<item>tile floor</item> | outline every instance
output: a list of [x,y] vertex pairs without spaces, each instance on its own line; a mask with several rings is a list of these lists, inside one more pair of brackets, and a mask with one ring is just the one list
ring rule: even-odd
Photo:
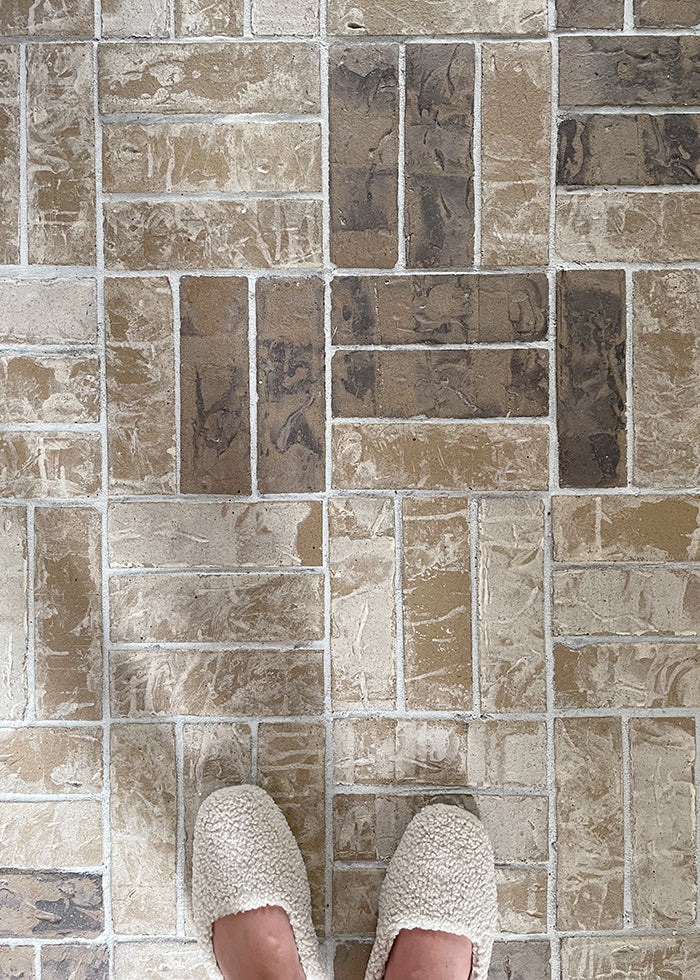
[[209,980],[191,932],[188,892],[193,820],[200,800],[219,785],[256,780],[285,810],[308,864],[316,924],[337,980],[361,980],[375,923],[377,892],[397,839],[417,808],[439,797],[477,811],[494,838],[502,922],[489,980],[700,980],[696,758],[700,679],[700,0],[385,0],[101,0],[0,0],[0,980]]

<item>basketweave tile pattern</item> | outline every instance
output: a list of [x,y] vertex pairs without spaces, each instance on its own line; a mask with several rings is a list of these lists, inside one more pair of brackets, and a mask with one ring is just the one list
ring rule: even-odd
[[385,0],[1,0],[0,14],[0,980],[213,980],[192,937],[189,891],[193,825],[199,801],[218,787],[255,780],[282,806],[306,859],[318,935],[335,980],[361,980],[370,949],[382,876],[403,829],[421,806],[440,799],[478,812],[495,842],[501,920],[489,980],[699,980],[697,758],[700,688],[700,0]]

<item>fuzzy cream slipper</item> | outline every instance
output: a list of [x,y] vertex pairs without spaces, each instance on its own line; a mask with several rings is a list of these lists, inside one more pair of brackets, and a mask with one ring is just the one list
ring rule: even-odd
[[212,926],[215,920],[227,915],[271,905],[282,906],[290,920],[302,967],[308,980],[325,980],[326,974],[322,967],[316,935],[311,916],[310,891],[302,856],[283,813],[263,789],[252,785],[240,785],[219,790],[208,797],[199,808],[194,833],[192,873],[192,908],[197,938],[206,951],[211,965],[217,966],[212,943]]
[[420,928],[466,936],[473,944],[472,972],[469,980],[486,980],[498,915],[493,850],[485,830],[477,817],[458,806],[436,804],[425,807],[414,817],[404,833],[389,866],[380,894],[376,938],[365,973],[365,980],[382,980],[394,939],[402,929]]

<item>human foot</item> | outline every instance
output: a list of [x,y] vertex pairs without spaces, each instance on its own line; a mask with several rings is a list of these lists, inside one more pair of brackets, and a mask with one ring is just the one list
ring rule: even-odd
[[468,980],[471,974],[472,956],[472,943],[467,937],[445,932],[416,928],[401,930],[393,943],[385,971],[385,980],[449,980]]
[[213,923],[212,934],[213,947],[218,966],[225,980],[306,980],[300,960],[289,917],[281,906],[269,906],[229,915],[218,919]]

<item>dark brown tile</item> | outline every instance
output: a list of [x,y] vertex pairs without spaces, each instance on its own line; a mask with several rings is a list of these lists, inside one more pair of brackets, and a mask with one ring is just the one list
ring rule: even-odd
[[491,962],[487,980],[549,980],[551,975],[550,968],[550,947],[548,942],[537,941],[531,942],[498,942],[494,944]]
[[13,264],[19,262],[20,230],[20,162],[19,47],[15,45],[0,46],[0,264]]
[[43,946],[41,954],[42,980],[97,980],[108,980],[109,974],[109,957],[107,948],[103,946],[96,947],[80,945]]
[[0,937],[31,938],[93,937],[102,933],[104,926],[102,879],[100,875],[41,871],[26,873],[5,869],[0,872]]
[[635,27],[660,27],[664,28],[677,27],[694,27],[700,22],[700,0],[634,0]]
[[594,29],[622,29],[624,19],[624,0],[557,0],[556,4],[557,22],[557,28]]
[[625,364],[626,329],[624,271],[561,271],[557,276],[557,420],[561,485],[569,487],[600,487],[623,486],[626,482],[626,387]]

